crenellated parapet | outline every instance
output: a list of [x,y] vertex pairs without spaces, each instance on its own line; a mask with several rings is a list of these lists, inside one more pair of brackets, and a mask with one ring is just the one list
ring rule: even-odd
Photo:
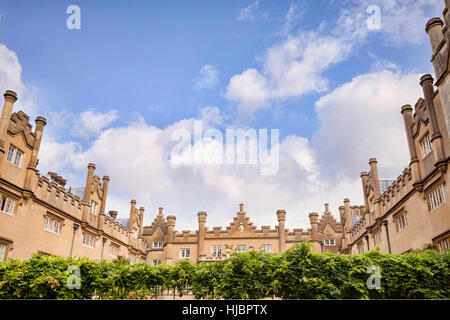
[[383,208],[383,212],[387,211],[393,206],[403,197],[414,189],[414,187],[412,179],[411,168],[407,167],[409,168],[405,168],[401,175],[387,188],[381,196],[381,203]]

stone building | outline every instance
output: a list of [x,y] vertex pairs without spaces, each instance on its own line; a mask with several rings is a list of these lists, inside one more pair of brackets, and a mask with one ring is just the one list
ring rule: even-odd
[[306,230],[301,229],[287,230],[285,226],[286,214],[285,210],[279,210],[275,213],[279,224],[272,228],[268,226],[263,226],[259,229],[252,223],[244,210],[244,205],[240,204],[239,209],[229,226],[224,229],[220,227],[213,227],[211,231],[206,226],[207,212],[198,212],[198,229],[194,232],[187,230],[180,232],[175,231],[176,216],[171,215],[164,217],[163,208],[159,208],[159,212],[151,225],[144,227],[143,236],[149,245],[147,263],[155,265],[162,263],[169,263],[186,258],[195,263],[202,262],[212,262],[228,258],[235,252],[244,252],[250,250],[262,250],[266,252],[279,253],[291,247],[296,243],[307,241],[312,242],[312,250],[316,252],[339,252],[341,248],[342,225],[336,221],[329,210],[328,204],[325,205],[325,211],[319,220],[319,213],[310,213],[311,228]]
[[415,249],[421,249],[427,245],[432,245],[443,254],[450,246],[450,207],[447,201],[450,190],[448,165],[450,158],[450,82],[449,71],[450,32],[448,28],[450,24],[450,0],[445,0],[445,8],[443,12],[445,23],[439,18],[430,19],[425,28],[430,40],[432,52],[431,60],[436,76],[436,80],[429,74],[422,76],[420,82],[424,96],[418,99],[413,109],[410,105],[405,105],[401,108],[410,158],[409,166],[393,181],[379,179],[376,159],[369,159],[370,171],[361,173],[363,192],[365,202],[364,209],[357,212],[349,210],[348,199],[340,209],[343,217],[344,231],[342,245],[343,252],[351,254],[365,252],[379,245],[382,252],[403,253]]
[[423,88],[423,97],[419,97],[413,108],[407,104],[401,108],[410,158],[410,163],[395,180],[380,180],[376,158],[369,159],[369,170],[360,174],[365,205],[351,205],[348,197],[339,209],[339,222],[332,216],[327,203],[320,219],[318,213],[309,213],[311,228],[289,230],[285,229],[286,210],[277,210],[276,215],[278,223],[274,228],[263,226],[259,229],[249,219],[242,203],[229,226],[224,229],[220,227],[206,228],[207,212],[198,212],[198,231],[175,231],[176,217],[172,215],[165,217],[161,207],[151,226],[143,226],[144,207],[137,209],[135,200],[131,201],[129,219],[117,219],[117,211],[104,212],[109,180],[107,176],[100,178],[94,175],[95,165],[89,164],[85,187],[67,189],[65,180],[52,171],[42,177],[37,169],[39,150],[46,119],[37,116],[34,132],[28,118],[22,111],[11,113],[18,96],[10,90],[4,94],[5,100],[0,119],[0,261],[9,258],[27,259],[34,253],[68,256],[84,256],[99,260],[112,260],[121,255],[133,261],[143,261],[155,265],[187,258],[193,262],[212,262],[228,258],[235,252],[254,250],[279,253],[301,242],[310,241],[314,252],[339,252],[347,254],[358,254],[379,247],[382,252],[402,253],[432,245],[443,254],[450,246],[450,208],[447,200],[450,190],[448,164],[450,160],[450,40],[450,0],[445,0],[444,22],[439,18],[433,18],[425,25],[432,49],[431,61],[433,65],[436,79],[428,74],[421,77],[419,85]]
[[53,172],[43,175],[37,170],[39,151],[46,120],[42,117],[36,117],[34,132],[27,116],[23,111],[11,113],[18,96],[12,91],[6,91],[4,104],[0,119],[0,261],[10,258],[19,259],[28,259],[35,253],[46,255],[51,254],[65,256],[83,256],[97,260],[113,260],[120,255],[128,258],[133,262],[146,261],[146,243],[142,237],[142,231],[144,208],[136,209],[136,201],[132,199],[129,218],[124,221],[116,219],[117,212],[111,211],[108,215],[104,213],[110,177],[105,176],[101,179],[94,174],[95,165],[89,163],[85,187],[66,189],[66,180]]

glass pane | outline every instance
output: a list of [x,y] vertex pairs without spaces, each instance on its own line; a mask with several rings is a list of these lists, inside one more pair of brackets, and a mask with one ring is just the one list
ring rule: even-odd
[[14,164],[15,166],[19,167],[20,165],[22,154],[22,152],[18,150],[17,150],[15,159]]
[[11,145],[10,144],[9,149],[7,159],[8,162],[12,162],[12,160],[15,148]]

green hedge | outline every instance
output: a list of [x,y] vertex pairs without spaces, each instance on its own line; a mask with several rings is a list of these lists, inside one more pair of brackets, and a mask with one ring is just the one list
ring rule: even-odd
[[[304,243],[277,255],[255,251],[234,254],[232,258],[214,263],[196,265],[183,260],[172,266],[165,265],[153,266],[142,264],[130,265],[122,261],[98,263],[85,258],[72,259],[53,256],[48,257],[35,255],[32,259],[24,261],[12,260],[0,263],[0,298],[19,299],[39,298],[52,299],[137,299],[155,298],[164,290],[168,290],[177,295],[194,294],[196,298],[207,299],[259,299],[264,298],[309,299],[348,299],[399,298],[450,299],[450,254],[443,255],[431,250],[418,251],[400,255],[381,254],[376,250],[363,255],[317,254],[311,252],[309,244]],[[368,289],[366,282],[369,277],[368,268],[373,265],[379,268],[381,275],[381,289]],[[69,266],[77,266],[81,274],[81,289],[70,289],[67,284],[72,273]]]

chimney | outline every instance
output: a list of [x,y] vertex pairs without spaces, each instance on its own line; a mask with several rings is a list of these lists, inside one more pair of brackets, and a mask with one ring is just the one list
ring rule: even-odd
[[442,27],[443,29],[443,22],[440,18],[436,17],[431,19],[427,22],[425,30],[429,37],[432,50],[432,55],[434,56],[435,55],[438,48],[444,38],[443,32]]
[[90,197],[92,189],[93,178],[95,169],[96,168],[95,164],[91,163],[89,163],[88,166],[88,173],[86,181],[85,192],[83,199],[83,201],[89,204],[90,204]]
[[36,167],[38,162],[38,158],[41,142],[44,128],[46,124],[46,120],[44,117],[38,116],[35,121],[36,126],[35,127],[35,140],[33,149],[30,160],[30,166],[34,168]]
[[410,154],[410,158],[411,162],[416,161],[418,161],[414,144],[412,133],[412,127],[414,123],[413,117],[412,114],[413,108],[409,105],[404,105],[401,109],[401,113],[403,117],[404,121],[404,123],[407,139]]
[[277,213],[278,224],[279,238],[279,248],[280,252],[284,251],[285,250],[286,242],[286,236],[285,223],[286,211],[284,210],[278,210]]
[[5,152],[4,147],[6,136],[8,126],[14,103],[17,101],[17,95],[14,91],[8,90],[4,93],[4,103],[2,111],[0,118],[0,152]]
[[381,195],[381,191],[379,183],[379,179],[377,167],[377,162],[376,158],[372,158],[368,160],[370,161],[369,162],[371,174],[374,180],[375,186],[375,197],[379,197]]
[[142,235],[143,225],[144,209],[145,211],[144,207],[140,207],[139,210],[139,220],[140,224],[139,233],[140,237]]
[[102,189],[103,192],[102,196],[100,209],[100,213],[104,213],[105,211],[106,202],[108,187],[110,179],[109,176],[103,176],[102,181],[103,182]]
[[312,240],[317,240],[318,236],[318,217],[319,217],[318,213],[312,212],[314,213],[310,213],[309,216],[311,227],[311,234]]
[[118,211],[109,211],[108,213],[111,218],[116,219],[118,214]]
[[131,203],[130,212],[130,217],[129,230],[132,231],[132,224],[134,223],[134,219],[136,212],[136,200],[132,199],[130,203]]

